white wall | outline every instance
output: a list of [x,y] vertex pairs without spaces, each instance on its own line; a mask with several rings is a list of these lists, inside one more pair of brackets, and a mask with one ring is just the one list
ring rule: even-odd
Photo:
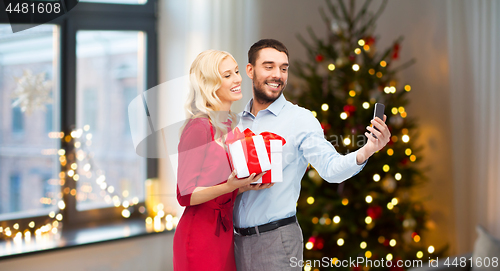
[[478,223],[486,228],[493,236],[500,237],[500,197],[500,167],[500,142],[497,137],[500,132],[500,110],[498,106],[500,99],[498,87],[500,83],[500,55],[498,51],[500,44],[499,28],[500,24],[500,3],[495,0],[485,0],[471,1],[461,0],[457,1],[447,0],[450,66],[450,87],[452,107],[452,117],[453,167],[457,216],[456,221],[457,236],[460,236],[458,244],[459,250],[470,247],[474,243],[476,234],[475,227]]

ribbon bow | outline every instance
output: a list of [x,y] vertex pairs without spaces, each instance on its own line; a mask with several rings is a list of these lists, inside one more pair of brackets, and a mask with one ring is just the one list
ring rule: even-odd
[[223,231],[226,232],[230,229],[231,229],[232,224],[232,220],[230,220],[230,214],[227,213],[231,211],[231,199],[228,199],[228,201],[222,204],[219,204],[213,200],[206,202],[213,210],[214,208],[214,219],[216,223],[215,235],[218,237],[220,236],[220,228],[222,227]]
[[[227,135],[226,142],[228,145],[240,140],[254,136],[255,136],[255,133],[254,133],[248,128],[243,131],[243,133],[240,131],[238,127],[236,127],[233,132],[232,132]],[[266,147],[268,143],[269,145],[269,140],[282,140],[282,144],[284,145],[286,144],[286,140],[282,137],[274,133],[268,132],[263,132],[259,134],[262,135],[266,143]]]

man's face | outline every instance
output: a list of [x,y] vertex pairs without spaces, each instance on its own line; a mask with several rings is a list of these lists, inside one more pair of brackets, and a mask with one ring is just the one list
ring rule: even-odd
[[257,58],[255,62],[255,66],[249,63],[246,70],[247,74],[252,81],[253,84],[254,98],[258,103],[271,103],[279,97],[285,88],[287,83],[289,65],[287,56],[284,52],[280,52],[273,48],[265,48],[260,50]]

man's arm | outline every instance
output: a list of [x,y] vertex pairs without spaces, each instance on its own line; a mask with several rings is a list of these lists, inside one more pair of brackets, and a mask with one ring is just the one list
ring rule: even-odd
[[376,121],[375,125],[381,132],[377,131],[370,127],[369,131],[374,131],[374,134],[380,139],[376,139],[368,133],[364,133],[368,138],[369,142],[357,151],[344,155],[339,154],[331,143],[327,141],[324,137],[323,131],[317,119],[313,117],[307,120],[300,135],[299,150],[302,151],[304,157],[318,172],[322,178],[331,183],[340,183],[358,173],[364,166],[371,155],[387,144],[390,134],[385,123]]

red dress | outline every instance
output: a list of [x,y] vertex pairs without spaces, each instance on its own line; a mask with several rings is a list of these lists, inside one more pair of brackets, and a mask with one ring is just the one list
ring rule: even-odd
[[196,205],[190,205],[191,194],[196,187],[208,187],[226,182],[231,170],[225,149],[214,141],[214,131],[207,118],[197,118],[189,121],[182,133],[179,145],[179,161],[177,181],[177,199],[181,205],[186,207],[175,231],[173,243],[173,265],[175,271],[185,271],[198,270],[203,271],[214,270],[235,271],[236,267],[234,258],[233,229],[233,207],[238,190],[220,196],[207,202]]

